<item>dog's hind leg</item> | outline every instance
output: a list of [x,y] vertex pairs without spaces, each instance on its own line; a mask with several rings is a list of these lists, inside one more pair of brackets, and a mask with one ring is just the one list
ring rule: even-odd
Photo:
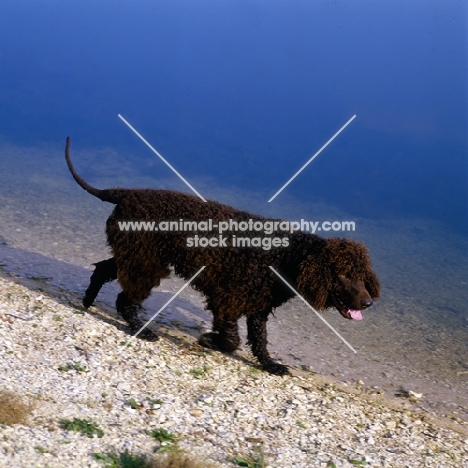
[[247,318],[248,339],[248,343],[251,347],[253,353],[260,363],[263,369],[272,374],[281,375],[287,375],[289,372],[287,367],[274,361],[270,356],[267,349],[267,330],[266,326],[268,318],[269,312],[264,313],[258,313],[251,315]]
[[[142,306],[131,300],[126,292],[123,291],[117,296],[116,307],[118,313],[129,325],[132,333],[135,334],[144,326],[144,322],[140,320],[138,316]],[[149,341],[157,341],[158,337],[152,331],[147,328],[145,328],[137,337]]]
[[[129,325],[132,332],[136,333],[144,326],[144,322],[139,318],[139,312],[142,308],[141,304],[151,293],[152,288],[159,285],[162,278],[167,277],[170,273],[169,269],[158,264],[149,266],[137,265],[133,265],[128,275],[128,269],[119,269],[118,279],[123,291],[117,296],[116,307],[118,313]],[[145,328],[137,337],[149,341],[155,341],[159,338],[149,329]]]
[[85,293],[83,300],[83,304],[86,308],[92,305],[99,292],[101,288],[106,282],[110,282],[117,279],[117,268],[116,263],[114,257],[94,264],[96,267],[90,279],[90,284]]

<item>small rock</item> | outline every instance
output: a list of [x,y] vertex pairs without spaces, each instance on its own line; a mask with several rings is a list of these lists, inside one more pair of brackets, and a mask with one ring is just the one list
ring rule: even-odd
[[385,427],[388,429],[395,429],[397,424],[396,423],[395,421],[386,421],[385,423]]

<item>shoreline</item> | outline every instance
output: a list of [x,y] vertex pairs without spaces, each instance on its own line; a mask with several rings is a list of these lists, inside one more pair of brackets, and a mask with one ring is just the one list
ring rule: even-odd
[[[292,367],[301,366],[319,374],[332,377],[338,382],[352,386],[359,382],[361,386],[390,395],[415,393],[423,395],[418,406],[430,413],[468,421],[468,379],[464,349],[466,342],[463,338],[466,328],[461,316],[458,323],[452,324],[451,312],[429,307],[426,308],[424,322],[418,320],[419,309],[411,305],[415,302],[408,293],[402,277],[401,284],[386,288],[383,298],[366,313],[362,322],[351,324],[332,310],[323,313],[326,320],[358,350],[355,355],[297,300],[290,301],[275,312],[268,322],[269,349],[273,357]],[[17,236],[13,246],[4,241],[0,248],[0,262],[4,273],[16,275],[25,280],[32,278],[55,291],[71,291],[81,298],[92,272],[90,263],[106,258],[97,246],[102,235],[97,228],[91,237],[71,236],[64,231],[59,233],[65,243],[57,245],[51,238],[45,243],[37,239],[33,242],[29,231],[16,228]],[[156,333],[161,325],[182,329],[194,338],[211,327],[211,314],[205,311],[203,297],[189,288],[158,317],[154,326]],[[172,277],[162,283],[145,302],[148,320],[184,283],[180,278]],[[119,291],[118,283],[114,282],[104,286],[98,297],[96,304],[109,315],[116,317],[115,299]],[[239,321],[242,343],[246,342],[245,322]],[[9,239],[13,237],[14,224],[7,233]],[[453,329],[459,336],[455,340]],[[249,350],[243,343],[241,349]],[[28,250],[20,249],[23,244]]]
[[[326,375],[349,386],[364,382],[363,387],[380,391],[391,397],[402,390],[423,395],[418,405],[428,413],[468,420],[468,319],[464,313],[468,301],[464,260],[468,247],[467,240],[428,220],[395,219],[386,221],[359,220],[360,231],[349,237],[362,241],[369,247],[374,266],[383,286],[382,298],[364,313],[364,321],[351,324],[332,310],[324,312],[324,318],[359,352],[355,355],[297,300],[293,300],[277,310],[268,322],[269,348],[272,356],[293,367],[302,365],[320,375]],[[105,243],[104,226],[112,206],[97,201],[76,187],[66,168],[47,167],[40,173],[36,158],[32,161],[29,154],[20,153],[26,165],[20,172],[15,161],[4,161],[5,167],[12,170],[13,177],[3,175],[4,189],[0,211],[3,222],[0,237],[0,263],[4,263],[3,271],[52,289],[53,298],[70,291],[79,299],[88,285],[93,263],[110,257]],[[180,328],[194,339],[211,324],[211,315],[204,310],[203,298],[189,287],[158,318],[155,330],[162,325],[175,329]],[[162,282],[145,303],[150,318],[184,283],[177,277]],[[334,206],[299,206],[286,198],[283,208],[288,208],[297,219],[314,209],[310,219],[317,219],[320,213],[333,213],[333,219],[349,219]],[[104,286],[98,297],[99,308],[117,319],[114,305],[119,288],[116,282]],[[215,188],[210,196],[227,202],[232,198],[242,205],[257,199],[254,193],[244,193],[241,200],[234,191],[222,191]],[[122,186],[157,184],[165,187],[165,181],[134,180],[118,179]],[[99,173],[112,174],[112,183],[105,178],[95,181],[97,187],[115,184],[114,173],[105,164]],[[31,174],[26,187],[18,172]],[[245,344],[245,321],[240,320],[241,337]],[[255,205],[255,211],[263,212],[261,206]],[[201,180],[196,183],[207,190]]]

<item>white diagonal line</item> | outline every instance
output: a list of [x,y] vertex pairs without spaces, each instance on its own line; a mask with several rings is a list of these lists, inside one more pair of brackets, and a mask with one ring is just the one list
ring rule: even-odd
[[354,353],[357,353],[357,351],[338,333],[320,314],[301,296],[283,277],[271,266],[268,267],[289,287],[321,320],[340,338]]
[[197,272],[177,293],[158,310],[144,325],[141,329],[137,331],[137,333],[130,338],[130,340],[123,345],[122,348],[129,345],[133,339],[137,337],[159,314],[161,312],[191,283],[202,271],[205,267],[206,266],[202,266]]
[[128,121],[119,114],[118,113],[118,117],[138,136],[157,156],[177,175],[195,194],[205,202],[207,202],[192,185],[172,166],[157,150],[153,148],[150,144],[134,127],[130,125]]
[[340,130],[333,135],[304,165],[276,192],[274,196],[273,196],[267,201],[269,202],[273,201],[300,173],[326,148],[356,117],[355,114],[346,124],[342,126]]

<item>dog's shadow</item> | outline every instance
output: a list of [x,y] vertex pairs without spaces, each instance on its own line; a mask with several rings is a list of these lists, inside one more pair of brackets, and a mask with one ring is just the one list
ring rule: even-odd
[[[48,296],[59,303],[82,310],[86,310],[90,314],[131,334],[125,323],[118,315],[115,309],[115,301],[121,289],[116,281],[104,285],[94,305],[88,309],[84,309],[81,301],[93,270],[48,257],[1,243],[0,248],[0,275],[26,287],[32,291],[38,291]],[[211,314],[204,310],[204,300],[202,296],[191,288],[187,288],[165,307],[151,323],[149,327],[158,333],[160,328],[177,330],[196,338],[204,331],[210,328],[211,322]],[[185,284],[182,279],[171,277],[162,281],[160,285],[145,302],[141,318],[148,320],[160,310],[177,292]]]

